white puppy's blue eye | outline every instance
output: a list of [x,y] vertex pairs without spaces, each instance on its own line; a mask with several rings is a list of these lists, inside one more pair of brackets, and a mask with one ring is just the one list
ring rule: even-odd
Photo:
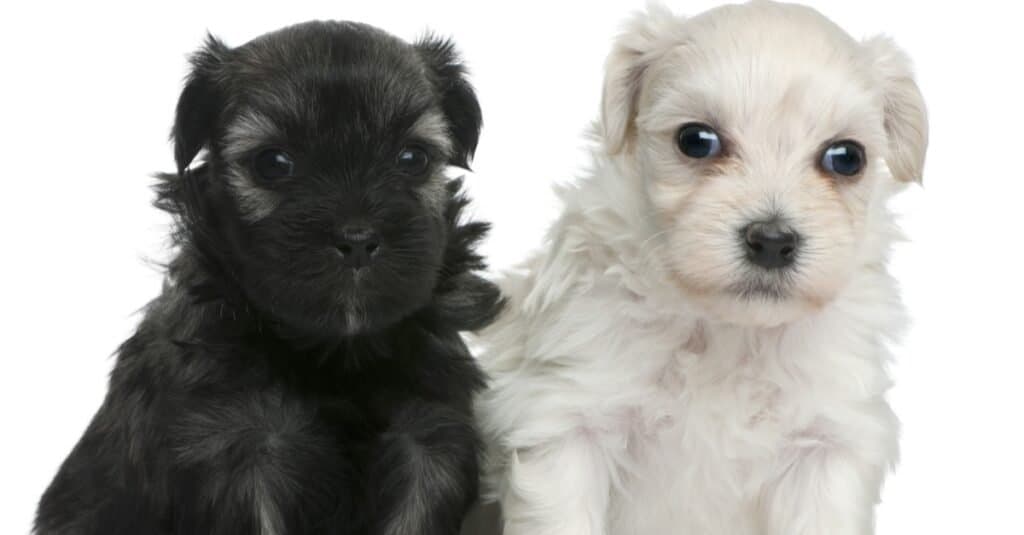
[[708,158],[720,154],[722,147],[721,141],[719,135],[710,126],[699,123],[689,123],[682,126],[678,134],[678,145],[683,154],[689,157],[697,159]]
[[864,149],[860,144],[849,140],[845,140],[834,143],[826,148],[822,156],[821,164],[822,168],[831,173],[847,177],[859,174],[862,170],[866,161]]
[[265,149],[257,154],[253,160],[252,166],[255,172],[264,179],[273,180],[293,176],[294,172],[294,163],[291,157],[284,151],[277,149]]

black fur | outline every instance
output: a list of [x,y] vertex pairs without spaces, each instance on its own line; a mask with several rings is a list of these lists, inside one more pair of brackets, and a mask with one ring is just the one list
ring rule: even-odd
[[[484,381],[458,332],[488,325],[502,305],[497,289],[474,273],[485,266],[473,248],[488,226],[461,222],[460,182],[442,178],[446,165],[468,166],[480,131],[480,110],[451,43],[429,37],[412,46],[365,25],[318,21],[287,28],[232,49],[213,38],[193,58],[193,70],[181,94],[173,134],[178,172],[160,177],[157,205],[174,216],[176,249],[162,294],[150,304],[136,333],[121,346],[103,405],[41,499],[35,528],[38,535],[144,534],[455,534],[477,491],[478,439],[471,420],[470,399]],[[372,226],[382,243],[373,265],[359,277],[339,262],[335,246],[341,227],[355,221]],[[268,145],[288,150],[296,162],[295,176],[267,182],[252,171],[252,155]],[[410,177],[396,170],[396,153],[411,143],[424,148],[434,161],[423,176]],[[411,125],[431,110],[441,110],[450,142],[412,138]],[[272,209],[259,211],[244,202],[245,191],[273,198]],[[239,120],[256,114],[266,124],[254,130]]]

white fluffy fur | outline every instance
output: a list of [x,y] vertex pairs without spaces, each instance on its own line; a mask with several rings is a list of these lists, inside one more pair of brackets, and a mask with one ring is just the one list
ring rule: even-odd
[[[860,535],[873,532],[873,513],[884,475],[897,458],[898,423],[887,403],[887,340],[898,333],[905,320],[895,284],[885,267],[891,242],[899,236],[885,202],[905,182],[920,179],[927,140],[924,106],[904,55],[886,38],[857,43],[817,12],[804,7],[758,1],[683,19],[655,6],[632,20],[608,57],[602,121],[591,174],[561,192],[565,211],[550,232],[547,249],[501,281],[510,301],[506,314],[479,339],[492,386],[478,401],[479,419],[490,445],[485,482],[489,498],[502,504],[506,535]],[[742,297],[732,289],[756,273],[745,263],[735,229],[766,213],[782,213],[805,238],[786,299]],[[713,125],[730,143],[730,157],[713,164],[686,160],[675,146],[675,131],[693,120]],[[863,144],[871,161],[862,177],[844,183],[816,168],[825,144],[850,137]]]

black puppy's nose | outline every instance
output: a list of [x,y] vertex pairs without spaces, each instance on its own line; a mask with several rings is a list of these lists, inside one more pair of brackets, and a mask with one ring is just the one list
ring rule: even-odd
[[767,269],[779,269],[790,265],[794,262],[797,251],[799,236],[785,225],[776,221],[768,221],[764,222],[754,222],[745,228],[743,234],[747,256],[751,263]]
[[379,241],[377,235],[372,229],[362,226],[351,226],[343,228],[337,248],[341,254],[345,265],[357,269],[369,265],[379,249]]

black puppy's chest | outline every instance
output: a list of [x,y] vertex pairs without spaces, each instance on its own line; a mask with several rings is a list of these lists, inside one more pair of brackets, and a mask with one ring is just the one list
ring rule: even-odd
[[[416,382],[399,377],[389,377],[376,370],[377,366],[353,370],[340,370],[341,366],[294,362],[307,356],[288,352],[265,354],[267,350],[251,351],[240,347],[237,352],[256,362],[230,380],[217,384],[206,384],[191,388],[185,394],[186,406],[181,415],[187,420],[190,413],[219,415],[226,421],[224,428],[245,426],[286,435],[298,432],[318,432],[337,436],[339,441],[370,440],[388,426],[393,412],[400,406],[423,396]],[[293,361],[284,367],[279,363]]]
[[[178,478],[174,492],[202,495],[233,485],[230,501],[260,522],[292,526],[326,522],[333,518],[361,518],[360,510],[366,507],[376,481],[371,469],[408,422],[400,420],[423,407],[443,407],[443,412],[469,416],[468,406],[459,401],[470,396],[472,382],[444,387],[416,379],[451,373],[436,369],[425,375],[420,368],[434,360],[428,355],[407,354],[381,355],[373,363],[352,369],[338,363],[318,364],[294,361],[301,356],[290,352],[266,353],[269,349],[254,349],[245,357],[255,362],[229,380],[211,384],[193,385],[185,391],[168,431],[169,450]],[[173,502],[190,503],[190,497],[180,496]],[[288,517],[300,510],[302,519]],[[238,358],[247,350],[239,348]]]
[[[280,349],[268,358],[269,367],[265,372],[279,394],[266,398],[268,404],[282,403],[278,410],[285,414],[301,411],[314,423],[355,449],[372,448],[382,435],[393,432],[396,421],[411,408],[422,406],[440,407],[471,420],[471,397],[482,384],[480,373],[458,333],[427,333],[417,330],[401,333],[401,343],[391,346],[369,341],[363,346],[340,348],[330,355],[311,359],[308,355]],[[281,362],[287,362],[288,371],[280,368]]]

